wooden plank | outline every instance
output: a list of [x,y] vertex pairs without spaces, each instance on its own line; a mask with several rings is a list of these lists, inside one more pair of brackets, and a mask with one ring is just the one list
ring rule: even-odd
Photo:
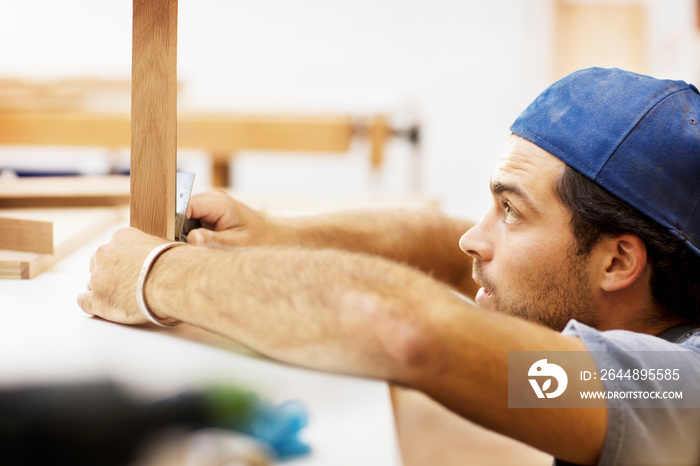
[[134,0],[133,7],[131,149],[131,198],[130,209],[131,225],[147,233],[174,240],[176,187],[177,113],[177,0]]
[[[125,207],[105,207],[101,208],[72,208],[50,209],[28,209],[23,215],[51,222],[54,228],[54,254],[41,254],[4,250],[0,250],[0,279],[29,279],[34,277],[49,268],[72,252],[119,222],[125,219],[126,211]],[[18,214],[16,210],[1,210],[0,215],[4,216]]]
[[178,126],[178,145],[182,147],[203,148],[215,153],[228,155],[235,151],[246,150],[288,150],[318,152],[348,152],[353,134],[353,125],[349,116],[285,116],[192,114],[180,116]]
[[24,219],[18,218],[0,217],[0,248],[8,250],[28,252],[43,254],[53,254],[54,250],[53,237],[53,226],[51,222]]
[[130,184],[128,176],[115,175],[111,176],[48,177],[35,177],[11,179],[0,182],[0,208],[53,207],[103,206],[128,205]]
[[[332,115],[302,115],[290,116],[213,114],[182,114],[178,117],[177,136],[177,147],[204,149],[210,152],[214,158],[227,157],[234,152],[247,150],[330,152],[348,152],[353,135],[354,127],[350,116]],[[131,138],[131,123],[128,115],[86,112],[25,112],[0,112],[0,144],[15,145],[47,145],[129,147]]]

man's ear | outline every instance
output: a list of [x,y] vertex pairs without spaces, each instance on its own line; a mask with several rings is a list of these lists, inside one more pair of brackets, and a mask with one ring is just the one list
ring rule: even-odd
[[625,234],[601,240],[600,244],[602,257],[601,268],[601,288],[608,292],[615,291],[629,287],[644,273],[647,262],[647,251],[645,243],[638,236],[631,234]]

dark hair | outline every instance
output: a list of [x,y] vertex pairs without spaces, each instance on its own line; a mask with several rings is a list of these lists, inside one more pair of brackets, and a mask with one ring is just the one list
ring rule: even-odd
[[566,164],[557,186],[557,193],[563,203],[572,213],[571,225],[578,248],[577,254],[586,256],[600,239],[626,233],[631,233],[641,238],[647,249],[647,260],[652,269],[650,281],[651,293],[661,317],[677,316],[692,322],[700,322],[700,259],[683,241],[672,234],[664,227],[611,194]]

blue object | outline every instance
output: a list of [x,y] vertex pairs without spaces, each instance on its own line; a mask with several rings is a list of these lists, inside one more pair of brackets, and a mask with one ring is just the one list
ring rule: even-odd
[[700,176],[700,96],[696,87],[683,81],[662,80],[618,69],[589,68],[575,72],[556,82],[539,95],[513,123],[511,131],[547,151],[622,200],[665,227],[674,235],[684,240],[690,249],[700,256],[700,197],[698,187]]
[[278,406],[269,405],[257,402],[249,427],[243,431],[269,446],[277,459],[286,459],[304,455],[310,453],[310,447],[306,444],[299,440],[298,436],[302,428],[307,425],[307,417],[302,405],[296,401],[288,401]]
[[299,439],[300,432],[307,425],[308,421],[304,406],[299,402],[294,400],[288,401],[276,406],[271,403],[263,401],[254,393],[244,391],[231,387],[214,387],[205,392],[204,397],[207,414],[210,423],[218,426],[247,434],[269,447],[271,453],[275,458],[283,460],[307,454],[311,451],[310,447]]

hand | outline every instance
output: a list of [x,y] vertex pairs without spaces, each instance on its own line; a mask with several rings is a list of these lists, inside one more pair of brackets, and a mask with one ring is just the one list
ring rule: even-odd
[[84,312],[115,322],[127,324],[141,324],[149,321],[142,315],[137,305],[136,292],[138,276],[143,262],[152,249],[166,241],[161,238],[148,235],[134,228],[123,228],[116,231],[109,243],[98,248],[90,262],[90,278],[87,291],[81,293],[78,297],[77,302]]
[[280,226],[267,216],[235,200],[224,192],[218,191],[199,194],[192,197],[187,212],[187,218],[195,218],[199,219],[203,227],[191,231],[187,238],[189,244],[200,246],[223,246],[228,247],[266,245],[278,244],[284,239],[284,235],[279,231]]

